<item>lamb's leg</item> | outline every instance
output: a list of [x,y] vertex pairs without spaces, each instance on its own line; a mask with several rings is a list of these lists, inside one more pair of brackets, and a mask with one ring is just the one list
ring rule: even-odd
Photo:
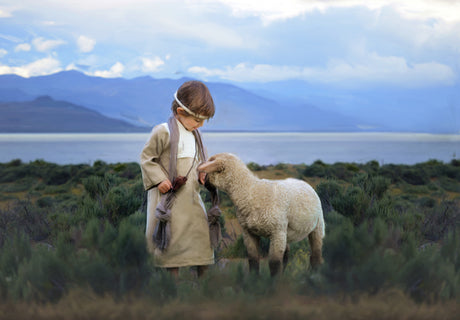
[[310,265],[314,268],[318,267],[323,261],[322,256],[322,248],[323,230],[318,227],[310,233],[308,237],[310,246],[312,252],[310,258]]
[[278,274],[281,268],[281,263],[283,259],[287,244],[286,237],[286,233],[282,232],[277,232],[270,237],[269,259],[269,263],[270,273],[272,277]]
[[290,248],[288,243],[286,246],[286,247],[283,258],[283,272],[286,269],[288,262],[289,259],[288,259]]
[[243,239],[248,253],[248,257],[249,267],[250,272],[254,272],[259,275],[259,237],[256,236],[248,232],[247,230],[243,229]]

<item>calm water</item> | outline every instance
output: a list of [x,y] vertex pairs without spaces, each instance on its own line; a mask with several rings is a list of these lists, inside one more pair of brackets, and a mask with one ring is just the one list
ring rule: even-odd
[[[210,155],[221,152],[231,152],[236,154],[247,163],[254,162],[261,164],[291,163],[296,164],[302,163],[309,164],[319,159],[326,163],[345,162],[365,163],[373,159],[382,164],[390,163],[399,164],[412,164],[434,159],[446,162],[460,157],[460,135],[403,134],[387,133],[204,133],[204,141]],[[98,159],[108,163],[125,162],[137,162],[142,148],[149,135],[148,133],[124,134],[0,134],[0,162],[7,162],[13,159],[20,159],[25,162],[41,159],[50,162],[61,164],[92,163]]]

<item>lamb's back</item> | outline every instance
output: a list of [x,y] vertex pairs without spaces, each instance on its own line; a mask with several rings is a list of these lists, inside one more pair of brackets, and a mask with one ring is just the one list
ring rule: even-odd
[[289,178],[289,179],[279,181],[279,194],[284,195],[285,199],[283,202],[286,203],[286,214],[288,221],[288,241],[298,241],[302,239],[315,228],[319,220],[322,219],[322,211],[320,199],[314,189],[307,183],[298,179]]

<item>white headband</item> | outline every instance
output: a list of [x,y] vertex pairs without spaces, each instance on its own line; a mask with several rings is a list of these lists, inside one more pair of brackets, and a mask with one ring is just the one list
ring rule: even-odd
[[192,111],[183,104],[182,103],[177,97],[177,90],[174,94],[175,101],[189,114],[195,117],[196,118],[204,120],[208,119],[208,117],[197,114],[196,113]]

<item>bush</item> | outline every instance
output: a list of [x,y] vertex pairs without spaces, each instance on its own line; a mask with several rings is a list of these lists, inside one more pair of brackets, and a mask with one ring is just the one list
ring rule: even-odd
[[316,191],[321,201],[322,205],[323,213],[325,214],[335,209],[333,207],[333,202],[336,197],[340,197],[342,193],[342,188],[340,184],[335,180],[327,180],[319,183],[316,187]]
[[44,182],[48,185],[61,185],[68,182],[72,177],[69,166],[59,166],[55,165],[55,166],[49,168],[48,172],[44,178]]
[[327,175],[327,171],[328,165],[326,164],[320,160],[316,160],[312,165],[306,167],[303,173],[304,176],[309,177],[324,177]]
[[28,260],[31,256],[31,252],[30,239],[24,234],[18,233],[11,236],[2,244],[0,252],[0,278],[12,278],[17,276],[17,272],[19,267],[23,262]]
[[416,254],[414,258],[410,259],[403,264],[398,275],[398,282],[402,284],[408,294],[418,302],[436,302],[440,300],[444,300],[451,299],[458,296],[460,288],[460,277],[452,263],[443,259],[439,251],[435,246],[431,246]]
[[12,296],[17,299],[29,301],[48,302],[57,302],[67,291],[70,278],[70,270],[69,266],[56,256],[54,252],[43,246],[41,246],[32,251],[30,259],[20,265],[17,278],[12,285]]
[[247,256],[247,252],[242,235],[240,235],[236,240],[236,241],[228,246],[222,253],[225,257],[232,258],[246,258]]
[[7,211],[3,212],[0,209],[0,246],[6,237],[19,233],[23,233],[35,241],[40,241],[46,239],[49,235],[51,231],[47,217],[47,212],[43,209],[36,206],[28,200],[23,201],[17,201],[12,208]]
[[458,202],[454,201],[442,201],[439,205],[435,205],[434,207],[429,209],[425,216],[421,230],[425,238],[430,241],[437,241],[441,239],[451,230],[453,230],[460,225],[460,211],[459,207]]
[[252,162],[251,162],[247,164],[248,169],[252,171],[260,171],[264,168],[263,167],[256,163]]
[[353,184],[360,187],[371,197],[375,197],[378,199],[382,198],[388,189],[391,183],[390,179],[380,176],[370,176],[367,173],[361,174],[355,176],[352,181]]

